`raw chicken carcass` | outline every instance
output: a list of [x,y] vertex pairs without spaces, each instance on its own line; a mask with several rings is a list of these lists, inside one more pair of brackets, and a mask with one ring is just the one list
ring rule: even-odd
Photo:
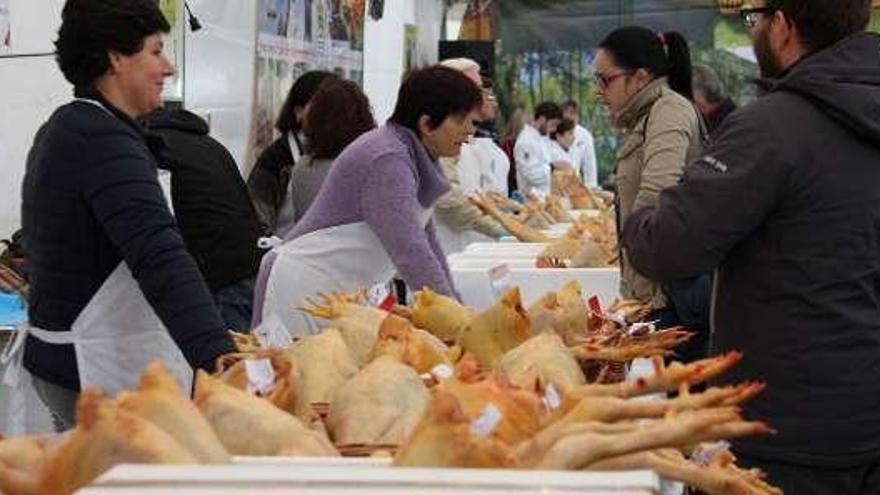
[[223,444],[229,452],[235,455],[270,456],[286,455],[297,456],[315,456],[319,457],[339,456],[324,432],[311,429],[295,417],[279,409],[267,401],[237,389],[199,370],[197,376],[195,395],[194,401],[212,426]]
[[152,423],[118,407],[115,402],[104,397],[97,391],[87,389],[81,392],[77,407],[77,425],[57,447],[51,451],[42,474],[41,494],[69,494],[84,486],[115,465],[126,463],[177,464],[198,464],[198,458],[183,446],[171,435]]
[[583,469],[602,460],[647,450],[671,447],[679,447],[706,441],[755,435],[772,434],[773,430],[763,423],[743,421],[736,408],[716,408],[684,412],[678,415],[658,420],[642,420],[638,422],[622,422],[614,423],[592,422],[570,424],[560,428],[546,428],[529,440],[518,445],[516,449],[517,462],[522,466],[540,469]]
[[436,390],[424,414],[412,434],[401,447],[395,456],[393,462],[395,466],[414,467],[480,467],[484,468],[515,467],[510,455],[510,448],[506,443],[491,434],[491,425],[475,428],[474,423],[465,412],[459,400],[454,394],[441,390]]
[[456,342],[465,350],[473,354],[481,365],[492,367],[506,352],[527,340],[530,336],[530,328],[528,316],[522,306],[519,289],[515,287],[507,290],[496,304],[475,316],[471,322],[462,329]]
[[580,341],[588,333],[589,319],[589,311],[584,301],[579,282],[574,281],[567,283],[560,291],[548,293],[527,309],[532,331],[534,333],[549,329],[561,336],[567,345],[572,345]]
[[448,355],[449,350],[443,342],[433,335],[423,330],[414,328],[408,320],[395,315],[389,315],[383,323],[379,332],[379,339],[372,353],[373,358],[386,355],[391,356],[399,361],[412,367],[420,374],[428,373],[437,365],[451,365]]
[[471,356],[466,355],[457,367],[455,379],[443,381],[433,389],[454,395],[467,418],[473,421],[482,414],[489,405],[499,412],[497,424],[488,435],[498,439],[508,445],[514,445],[534,435],[547,418],[548,412],[542,399],[535,390],[535,385],[525,388],[521,388],[511,383],[507,378],[496,373],[488,373],[481,371],[473,364]]
[[416,327],[430,332],[442,340],[449,342],[454,341],[461,329],[474,317],[474,313],[454,299],[436,293],[427,287],[416,293],[411,315],[412,322]]
[[38,495],[40,491],[40,483],[39,476],[47,457],[47,447],[50,442],[50,438],[43,436],[29,436],[26,437],[0,438],[0,494],[17,495]]
[[530,338],[526,342],[507,352],[498,363],[498,370],[502,373],[513,383],[522,388],[528,388],[534,385],[536,376],[540,378],[543,383],[551,383],[561,391],[566,391],[585,384],[586,380],[577,362],[571,354],[560,337],[554,333],[545,332]]
[[175,380],[160,362],[152,362],[141,376],[138,389],[134,391],[124,391],[116,398],[120,409],[146,420],[163,430],[194,455],[200,463],[219,464],[230,462],[230,457],[210,425],[195,405],[182,394]]
[[364,299],[363,294],[342,294],[336,293],[328,295],[321,293],[322,303],[309,299],[310,307],[299,309],[312,316],[328,320],[330,328],[335,328],[339,331],[357,363],[358,367],[362,367],[369,362],[370,353],[376,342],[380,325],[389,313],[380,309],[364,305]]
[[374,360],[338,390],[330,406],[326,422],[336,445],[365,444],[370,445],[383,444],[400,445],[411,432],[423,414],[430,396],[420,376],[411,368],[391,356],[383,356]]
[[553,242],[551,238],[511,216],[503,212],[496,207],[492,200],[482,193],[477,192],[470,197],[470,201],[486,213],[494,218],[512,235],[522,242],[535,243]]
[[309,403],[301,399],[303,384],[302,370],[292,361],[291,357],[282,349],[260,349],[253,353],[244,353],[224,356],[219,359],[217,368],[220,378],[228,384],[240,390],[247,390],[251,380],[248,375],[247,360],[252,359],[257,360],[268,358],[275,376],[274,384],[271,391],[261,396],[277,407],[309,423],[317,419]]
[[329,328],[318,334],[308,336],[297,342],[288,349],[293,361],[302,370],[302,401],[307,404],[324,403],[329,403],[335,392],[339,388],[358,372],[357,363],[341,334],[340,330],[333,328]]

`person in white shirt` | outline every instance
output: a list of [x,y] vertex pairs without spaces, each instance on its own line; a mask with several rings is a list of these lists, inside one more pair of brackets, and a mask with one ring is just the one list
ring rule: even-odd
[[558,125],[555,132],[552,137],[551,141],[551,157],[553,161],[565,161],[571,163],[575,163],[575,155],[576,151],[574,146],[576,141],[575,134],[575,123],[571,119],[563,118]]
[[593,135],[584,127],[579,124],[580,113],[578,103],[572,99],[562,104],[562,112],[564,118],[572,120],[574,124],[574,143],[572,148],[573,164],[576,171],[580,174],[581,178],[586,185],[590,187],[598,187],[598,169]]
[[[494,183],[491,159],[485,151],[486,145],[482,139],[472,137],[468,142],[462,144],[459,157],[440,158],[440,164],[452,188],[436,202],[434,211],[438,238],[445,254],[453,254],[461,251],[472,242],[497,240],[507,234],[506,230],[491,217],[485,214],[468,200],[468,196],[481,189],[487,189],[488,183]],[[464,57],[444,60],[441,65],[460,71],[478,85],[483,86],[479,63]],[[477,116],[478,122],[494,117],[494,102],[487,101],[487,95],[484,91],[483,103]],[[506,169],[504,177],[502,183],[506,184]]]
[[533,192],[543,195],[549,194],[551,185],[551,173],[553,169],[561,169],[572,168],[572,163],[553,160],[551,154],[551,143],[549,137],[555,130],[562,117],[562,111],[556,103],[550,102],[543,102],[535,108],[533,121],[525,126],[518,136],[514,149],[515,163],[519,190],[524,194]]
[[479,152],[480,174],[480,189],[487,192],[495,192],[504,196],[508,196],[508,176],[511,166],[509,157],[498,144],[498,136],[494,129],[495,120],[497,116],[498,105],[496,97],[492,89],[492,81],[484,77],[482,81],[484,101],[481,113],[481,122],[477,123],[477,127],[473,141],[474,148]]

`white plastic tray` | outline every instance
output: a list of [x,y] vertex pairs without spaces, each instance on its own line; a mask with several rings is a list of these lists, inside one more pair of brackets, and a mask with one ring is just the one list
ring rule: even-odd
[[[619,268],[581,268],[554,269],[522,268],[511,267],[510,284],[519,287],[524,304],[528,306],[546,293],[558,290],[571,280],[578,280],[586,297],[597,295],[604,307],[619,296],[620,274]],[[464,268],[450,267],[455,286],[462,297],[464,304],[477,309],[484,309],[492,305],[495,299],[489,279],[488,268]],[[493,267],[504,262],[500,260]]]
[[449,494],[464,495],[487,494],[527,494],[654,495],[659,493],[660,481],[656,474],[646,471],[603,473],[555,471],[528,471],[461,469],[382,468],[346,465],[310,466],[306,469],[293,468],[289,465],[168,466],[144,465],[122,465],[112,469],[89,487],[78,492],[85,495],[128,494],[274,494],[286,493],[331,495],[356,493],[361,494]]

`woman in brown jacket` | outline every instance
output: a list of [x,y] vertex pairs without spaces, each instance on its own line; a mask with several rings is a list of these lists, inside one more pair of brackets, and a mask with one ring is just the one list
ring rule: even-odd
[[[616,162],[617,208],[620,226],[630,213],[642,207],[656,204],[660,191],[678,183],[685,166],[697,157],[702,147],[701,128],[696,111],[690,100],[692,96],[690,54],[686,40],[678,33],[658,34],[643,27],[621,27],[602,40],[596,59],[597,94],[606,105],[620,136]],[[632,268],[623,251],[621,296],[650,303],[656,317],[666,324],[679,323],[675,311],[659,284],[643,276]]]

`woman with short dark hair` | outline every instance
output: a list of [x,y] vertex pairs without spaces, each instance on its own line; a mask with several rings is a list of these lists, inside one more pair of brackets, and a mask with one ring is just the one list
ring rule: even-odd
[[376,124],[368,99],[358,85],[353,82],[339,79],[331,79],[324,82],[307,105],[302,125],[303,134],[309,144],[308,154],[293,167],[291,179],[292,200],[295,218],[297,222],[303,217],[317,194],[335,158],[350,144],[361,135],[375,128]]
[[323,83],[329,79],[339,79],[334,73],[316,70],[304,73],[292,85],[278,116],[275,126],[280,135],[274,142],[261,153],[247,179],[248,189],[255,207],[266,229],[280,236],[289,231],[295,221],[295,211],[293,205],[291,175],[293,167],[307,152],[307,144],[302,131],[302,123],[307,105]]
[[29,153],[23,187],[22,219],[31,283],[29,322],[33,327],[25,331],[24,366],[31,372],[37,394],[51,412],[57,431],[73,427],[75,405],[80,388],[94,387],[112,396],[123,389],[134,387],[146,364],[160,359],[186,390],[190,390],[193,368],[213,369],[218,356],[236,351],[198,267],[186,249],[157,180],[157,166],[148,141],[134,120],[160,107],[163,80],[174,72],[163,52],[162,35],[170,28],[154,0],[67,0],[56,44],[58,65],[74,89],[75,101],[59,107],[39,130]]
[[451,188],[438,163],[438,158],[456,156],[474,130],[473,120],[482,103],[481,89],[458,70],[435,66],[412,72],[401,86],[393,115],[384,126],[364,134],[342,152],[334,163],[315,201],[281,246],[269,253],[264,259],[259,278],[255,304],[255,319],[277,318],[294,334],[316,332],[322,324],[295,309],[318,292],[348,292],[388,283],[396,272],[413,290],[428,287],[442,294],[456,295],[443,251],[439,245],[431,218],[433,204]]

